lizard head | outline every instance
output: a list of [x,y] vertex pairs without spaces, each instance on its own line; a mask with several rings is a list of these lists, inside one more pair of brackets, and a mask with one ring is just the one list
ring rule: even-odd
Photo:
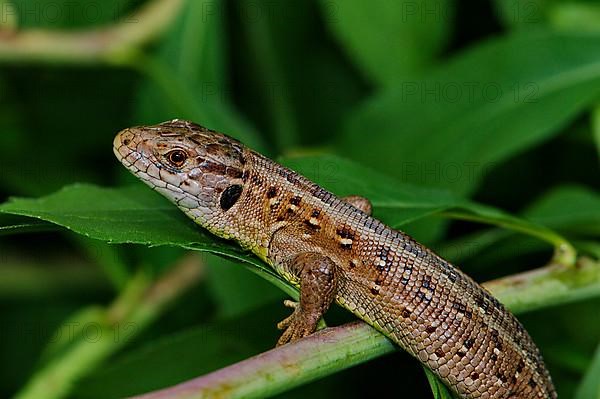
[[222,215],[235,205],[243,192],[243,181],[245,162],[243,145],[229,137],[187,121],[175,120],[152,126],[142,126],[125,129],[118,133],[113,142],[113,150],[118,159],[136,176],[169,199],[200,224],[208,227],[220,220]]

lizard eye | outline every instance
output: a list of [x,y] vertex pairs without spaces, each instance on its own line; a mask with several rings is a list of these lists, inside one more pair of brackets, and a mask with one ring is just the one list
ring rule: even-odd
[[182,150],[177,149],[170,152],[166,155],[167,160],[174,166],[176,167],[180,167],[184,164],[188,157],[186,153]]

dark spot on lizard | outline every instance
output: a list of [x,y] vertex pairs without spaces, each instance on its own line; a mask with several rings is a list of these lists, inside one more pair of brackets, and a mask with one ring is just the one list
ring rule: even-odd
[[518,364],[516,370],[517,373],[521,373],[523,370],[525,366],[523,359],[521,359]]
[[311,216],[315,218],[318,218],[320,215],[320,211],[318,210],[313,210]]
[[291,204],[294,205],[298,206],[300,204],[301,200],[302,199],[298,196],[295,196],[291,198],[290,201]]
[[335,232],[342,238],[344,238],[353,239],[354,237],[353,233],[350,230],[343,228],[339,229]]
[[405,308],[404,308],[401,313],[402,317],[407,318],[410,316],[411,312],[411,311]]
[[479,378],[479,374],[475,372],[471,374],[471,379],[476,380],[480,379]]
[[220,200],[220,205],[222,209],[226,211],[232,207],[237,201],[240,197],[243,190],[243,187],[240,185],[231,185],[225,189],[221,195]]
[[315,231],[317,231],[321,229],[320,225],[317,223],[319,222],[315,223],[311,222],[311,220],[305,220],[304,223],[311,229]]
[[435,353],[438,357],[439,358],[444,358],[445,356],[445,352],[440,348],[436,350]]
[[426,328],[426,332],[430,334],[434,333],[437,329],[435,326],[431,326],[431,325]]
[[266,194],[268,199],[274,198],[277,194],[277,188],[274,186],[270,186],[268,189]]
[[377,295],[379,294],[379,288],[377,287],[372,287],[371,290],[370,290],[372,294]]
[[466,341],[465,339],[464,345],[467,349],[471,349],[473,347],[474,343],[474,339],[470,338],[469,337]]
[[349,230],[346,228],[341,228],[336,231],[336,232],[341,239],[340,242],[340,246],[344,249],[351,249],[352,247],[353,242],[354,238],[354,233]]

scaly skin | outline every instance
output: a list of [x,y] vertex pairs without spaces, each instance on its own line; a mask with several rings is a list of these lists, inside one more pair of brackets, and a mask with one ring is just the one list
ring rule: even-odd
[[260,257],[288,281],[300,288],[300,303],[285,302],[296,310],[278,325],[284,332],[278,344],[284,344],[314,333],[319,319],[334,300],[380,331],[428,367],[463,398],[500,399],[557,398],[556,393],[538,350],[518,320],[484,289],[452,265],[402,232],[394,230],[370,216],[370,202],[360,197],[338,198],[294,172],[277,164],[228,137],[189,122],[176,120],[158,125],[125,129],[114,140],[114,152],[121,162],[136,176],[171,200],[191,218],[217,236],[234,240]]

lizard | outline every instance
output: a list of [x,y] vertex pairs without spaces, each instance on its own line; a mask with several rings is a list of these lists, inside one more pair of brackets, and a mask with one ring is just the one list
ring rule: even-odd
[[283,304],[293,308],[292,314],[276,326],[283,331],[277,345],[287,344],[316,332],[318,321],[335,301],[385,335],[431,370],[454,392],[464,399],[555,399],[557,394],[539,350],[520,322],[489,292],[449,262],[401,231],[393,229],[371,216],[372,207],[368,199],[357,196],[340,198],[293,171],[250,149],[231,137],[188,121],[176,119],[155,125],[131,127],[119,132],[113,141],[113,151],[122,164],[137,177],[170,200],[194,221],[218,237],[236,241],[241,247],[254,253],[300,292],[299,303],[287,300]]

